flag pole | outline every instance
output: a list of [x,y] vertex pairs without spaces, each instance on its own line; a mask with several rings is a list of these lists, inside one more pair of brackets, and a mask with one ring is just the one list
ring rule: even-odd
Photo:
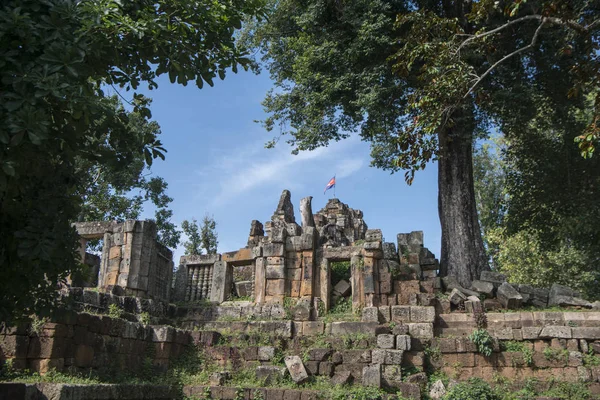
[[[333,189],[334,187],[334,199],[336,198],[336,194],[335,193],[337,184],[337,180],[336,180]],[[336,178],[336,174],[334,174],[334,179]]]

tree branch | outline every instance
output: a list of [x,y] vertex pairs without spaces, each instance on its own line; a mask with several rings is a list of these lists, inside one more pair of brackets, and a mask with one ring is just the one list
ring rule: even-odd
[[555,17],[544,17],[541,15],[535,14],[533,15],[527,15],[508,22],[490,31],[475,35],[456,35],[459,36],[470,36],[460,44],[454,54],[458,54],[461,49],[473,41],[496,33],[521,22],[531,20],[544,20],[549,23],[556,25],[561,25],[572,29],[580,33],[588,34],[600,24],[600,20],[596,20],[587,25],[584,26],[572,20],[565,20]]
[[489,35],[494,34],[511,26],[524,21],[531,20],[540,20],[542,17],[539,15],[529,15],[507,22],[507,23],[496,28],[490,31],[475,35],[473,35],[461,43],[457,50],[456,50],[455,54],[459,53],[462,48],[472,41],[476,40]]
[[464,99],[473,92],[474,89],[482,82],[484,78],[488,75],[499,65],[510,58],[516,55],[526,51],[533,47],[536,43],[540,32],[542,28],[546,23],[546,18],[542,18],[541,23],[536,30],[534,34],[530,43],[522,48],[518,49],[507,55],[495,63],[487,70],[477,80],[463,97]]

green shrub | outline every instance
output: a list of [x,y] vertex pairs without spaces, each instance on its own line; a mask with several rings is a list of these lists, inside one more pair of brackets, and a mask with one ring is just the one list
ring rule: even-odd
[[445,400],[502,400],[501,396],[494,392],[488,383],[478,378],[470,378],[467,382],[463,382],[456,385],[442,398]]
[[493,339],[487,330],[483,329],[475,329],[469,338],[477,347],[478,352],[486,356],[491,356],[493,349]]
[[109,306],[108,315],[112,318],[121,318],[123,315],[124,311],[116,304],[110,304]]

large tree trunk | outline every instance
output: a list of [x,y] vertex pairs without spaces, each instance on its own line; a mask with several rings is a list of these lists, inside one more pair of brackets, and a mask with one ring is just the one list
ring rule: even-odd
[[478,279],[481,271],[489,269],[478,220],[475,200],[472,162],[473,122],[472,112],[461,112],[453,115],[454,125],[444,127],[438,134],[439,143],[438,178],[438,203],[442,234],[442,243],[440,272],[442,276],[451,275],[456,277],[461,285],[468,288],[473,280]]

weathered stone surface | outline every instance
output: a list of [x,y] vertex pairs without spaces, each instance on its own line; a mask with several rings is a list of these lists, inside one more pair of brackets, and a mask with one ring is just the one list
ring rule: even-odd
[[549,306],[573,307],[593,308],[593,304],[581,298],[570,296],[556,295],[552,295],[549,300]]
[[252,295],[252,282],[250,281],[241,281],[235,283],[235,287],[236,293],[238,297],[248,297]]
[[345,297],[351,294],[351,285],[345,280],[341,280],[334,286],[333,291],[338,295],[342,297]]
[[564,339],[568,339],[572,338],[572,328],[567,326],[544,326],[541,331],[539,337],[542,339],[560,338]]
[[383,239],[382,231],[379,229],[368,229],[365,234],[365,241],[370,242],[380,241],[380,243]]
[[396,249],[396,244],[392,242],[384,242],[382,246],[383,246],[383,251],[384,259],[397,261],[398,259],[398,253]]
[[378,307],[364,307],[362,310],[362,314],[361,321],[364,322],[379,322],[379,316]]
[[493,283],[479,280],[474,280],[471,285],[470,289],[479,293],[485,294],[488,298],[489,297],[493,296],[494,287]]
[[468,313],[473,313],[478,312],[483,310],[483,308],[481,302],[479,298],[474,296],[469,296],[465,302],[465,311]]
[[503,274],[497,272],[491,271],[482,271],[480,276],[480,280],[482,281],[489,282],[493,284],[495,288],[497,288],[503,283],[507,281],[506,276]]
[[293,381],[297,383],[302,383],[308,379],[308,374],[304,366],[300,357],[298,356],[287,356],[284,360],[288,371]]
[[410,312],[410,306],[399,305],[397,306],[392,306],[391,309],[391,317],[392,321],[399,323],[403,323],[402,322],[406,323],[410,322],[411,315]]
[[286,368],[277,366],[266,365],[262,365],[257,367],[255,373],[258,380],[268,383],[275,381],[284,377],[285,376]]
[[275,348],[271,346],[262,346],[258,348],[258,359],[261,361],[269,361],[274,357],[275,353]]
[[465,301],[467,297],[461,291],[456,288],[453,288],[449,296],[449,299],[452,304],[459,305]]
[[497,292],[497,299],[505,308],[510,309],[517,309],[521,307],[522,301],[523,299],[521,295],[513,286],[506,282],[504,282],[498,287]]
[[406,351],[410,351],[411,349],[411,338],[409,335],[403,334],[401,335],[397,335],[396,338],[396,349]]
[[600,327],[572,327],[572,337],[575,339],[583,339],[596,340],[600,340]]
[[395,336],[392,334],[379,334],[381,335],[377,335],[377,347],[384,349],[391,349],[395,348]]
[[432,339],[434,334],[433,329],[433,323],[408,323],[410,337],[411,336],[415,338],[428,339]]
[[410,322],[420,322],[433,323],[435,319],[435,308],[430,306],[410,306]]
[[443,380],[438,380],[432,384],[429,394],[429,395],[432,400],[441,400],[446,394],[446,390],[445,386],[442,381]]
[[331,379],[331,383],[335,385],[345,385],[351,382],[351,373],[348,371],[339,371],[341,372],[336,372],[334,376]]
[[273,221],[282,220],[287,223],[291,223],[295,222],[295,219],[293,205],[291,201],[291,194],[289,190],[283,190],[276,210],[272,218]]
[[375,365],[364,366],[362,374],[362,385],[367,386],[381,387],[381,364],[373,364]]
[[339,322],[332,322],[329,326],[332,335],[336,336],[337,335],[354,334],[359,333],[374,334],[376,328],[378,324],[377,322],[345,322],[341,321]]
[[227,300],[230,295],[232,285],[231,284],[231,280],[233,275],[232,266],[228,263],[224,261],[216,261],[213,266],[213,275],[210,299],[213,302],[221,303]]

